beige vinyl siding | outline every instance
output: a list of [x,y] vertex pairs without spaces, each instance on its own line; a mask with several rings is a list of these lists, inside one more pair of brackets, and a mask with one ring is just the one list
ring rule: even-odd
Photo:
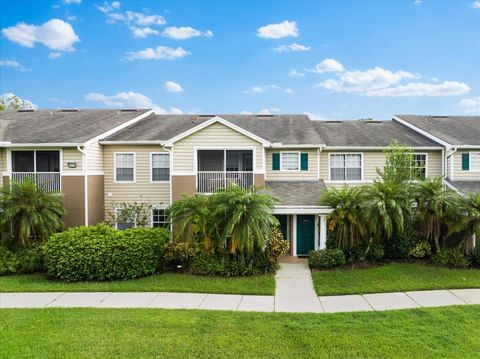
[[453,154],[453,180],[480,180],[480,171],[471,171],[473,170],[466,171],[462,170],[462,154],[472,152],[480,152],[480,149],[477,149],[469,151],[458,151]]
[[104,171],[103,160],[103,147],[97,142],[93,143],[85,149],[87,156],[87,168],[89,173],[102,172]]
[[[76,172],[81,171],[83,170],[82,155],[82,153],[76,148],[63,148],[62,158],[62,168],[63,172],[76,171]],[[76,168],[69,168],[68,166],[68,162],[76,162]]]
[[[313,149],[266,149],[266,181],[284,180],[318,180],[318,149]],[[308,153],[308,171],[290,171],[272,170],[272,153],[280,153],[283,152],[293,152]]]
[[229,148],[233,147],[249,149],[254,147],[256,152],[255,162],[256,172],[263,171],[263,148],[262,144],[220,123],[215,123],[173,144],[173,172],[193,172],[195,167],[194,164],[194,153],[195,147]]
[[7,171],[6,160],[6,149],[2,148],[0,148],[0,187],[3,186],[3,172]]
[[[161,153],[167,153],[159,146],[152,146],[110,145],[106,145],[103,150],[104,167],[105,205],[106,211],[112,211],[114,205],[120,202],[147,202],[153,205],[161,205],[167,207],[170,201],[170,182],[150,182],[150,152]],[[114,153],[119,153],[121,152],[135,153],[135,175],[136,181],[133,183],[115,183]]]
[[[329,180],[329,154],[334,153],[359,153],[363,154],[363,182],[371,182],[378,177],[377,168],[382,168],[385,164],[385,154],[381,151],[365,151],[361,152],[357,151],[322,151],[320,159],[320,175],[328,184]],[[414,152],[419,153],[427,153],[427,174],[429,177],[440,176],[442,175],[442,151],[423,151],[419,150]],[[352,183],[353,182],[335,182],[331,185],[340,185]]]

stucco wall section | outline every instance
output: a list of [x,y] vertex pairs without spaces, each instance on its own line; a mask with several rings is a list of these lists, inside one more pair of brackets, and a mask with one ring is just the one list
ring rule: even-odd
[[[170,202],[170,182],[150,182],[150,153],[166,153],[161,146],[150,146],[112,145],[106,145],[103,150],[104,166],[104,181],[105,203],[105,210],[110,212],[113,208],[115,203],[124,202],[147,202],[153,205],[157,205],[168,206]],[[114,154],[117,152],[131,152],[135,153],[135,167],[136,181],[133,183],[115,183],[115,175]]]
[[[284,150],[266,149],[266,175],[268,181],[283,180],[318,180],[318,149],[314,148],[315,149],[292,149]],[[308,171],[290,171],[272,170],[272,153],[280,153],[283,152],[293,152],[308,153]]]
[[[460,151],[460,150],[453,154],[453,160],[454,180],[480,180],[480,171],[471,171],[473,170],[466,171],[462,170],[462,153],[469,153],[469,151]],[[480,148],[479,150],[472,150],[472,152],[480,152]]]
[[93,175],[88,177],[88,209],[89,225],[94,225],[101,222],[105,220],[104,201],[104,176],[100,175]]
[[264,187],[265,185],[265,176],[262,174],[254,174],[254,185],[257,187]]
[[67,213],[64,217],[64,222],[66,227],[85,225],[85,217],[84,176],[62,176],[62,189],[64,205]]
[[174,175],[176,171],[190,172],[194,172],[194,151],[195,147],[226,148],[232,147],[249,149],[254,146],[256,152],[255,161],[256,171],[263,171],[263,148],[262,144],[220,123],[215,123],[173,144],[174,157],[173,164]]
[[172,176],[172,202],[176,201],[182,198],[184,194],[194,195],[196,192],[196,176]]

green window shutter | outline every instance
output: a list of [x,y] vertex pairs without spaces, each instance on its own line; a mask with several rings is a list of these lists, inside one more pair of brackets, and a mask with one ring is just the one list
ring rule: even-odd
[[469,157],[469,153],[462,153],[462,170],[465,171],[469,171],[469,161],[470,163]]
[[272,170],[280,170],[280,153],[272,153]]
[[304,171],[308,171],[308,153],[301,153],[301,170]]

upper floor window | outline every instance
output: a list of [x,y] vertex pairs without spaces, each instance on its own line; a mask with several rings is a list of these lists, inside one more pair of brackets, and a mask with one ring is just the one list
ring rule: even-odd
[[116,182],[135,182],[135,153],[115,153],[115,178]]
[[151,181],[170,181],[170,159],[169,154],[152,153],[151,156]]
[[12,172],[22,173],[29,172],[41,172],[39,173],[48,172],[60,172],[60,155],[59,151],[53,151],[34,150],[30,151],[12,151]]
[[362,181],[362,154],[330,154],[330,181]]
[[282,152],[281,155],[281,170],[286,171],[298,171],[300,168],[300,153],[298,152]]
[[413,162],[411,167],[412,169],[412,178],[425,178],[427,173],[427,155],[425,154],[420,154],[416,153],[414,154],[413,155]]
[[470,164],[469,166],[471,171],[480,171],[480,152],[471,152],[469,154],[469,158]]

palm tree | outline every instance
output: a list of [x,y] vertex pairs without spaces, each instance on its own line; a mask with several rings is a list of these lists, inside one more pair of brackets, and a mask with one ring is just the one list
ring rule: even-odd
[[416,204],[416,213],[420,221],[420,233],[428,240],[433,240],[436,248],[437,252],[440,250],[439,237],[440,239],[442,221],[445,214],[446,206],[448,199],[448,192],[444,190],[443,180],[440,176],[433,178],[426,178],[418,182],[416,186],[414,195]]
[[369,217],[372,222],[372,231],[376,236],[378,240],[385,239],[391,239],[394,233],[402,234],[404,229],[404,225],[411,215],[411,202],[410,187],[405,182],[375,181],[372,185],[367,187],[366,191],[367,203],[367,208],[369,213]]
[[451,201],[448,212],[451,214],[452,212],[456,215],[450,216],[449,225],[449,233],[451,233],[463,231],[465,234],[463,243],[465,252],[467,252],[473,248],[473,239],[475,234],[480,235],[480,193],[475,194],[471,193],[465,197],[458,196],[455,200]]
[[221,248],[224,247],[227,240],[231,240],[231,244],[230,249],[232,253],[252,253],[256,250],[264,249],[265,239],[271,236],[273,228],[279,226],[278,219],[272,214],[276,200],[268,194],[264,193],[259,193],[255,187],[248,189],[243,189],[234,184],[225,189],[221,189],[211,196],[214,222],[213,226],[220,229],[217,246]]
[[358,246],[360,242],[368,233],[368,218],[365,204],[364,187],[344,187],[340,189],[331,188],[326,191],[320,201],[321,204],[329,206],[335,209],[327,217],[329,231],[335,231],[336,235],[336,241],[338,246],[343,249],[352,248]]
[[52,234],[62,229],[63,223],[61,218],[65,213],[60,193],[47,192],[43,186],[35,184],[32,180],[27,180],[22,182],[12,182],[11,185],[0,190],[0,207],[2,211],[0,218],[0,229],[8,230],[11,226],[13,233],[17,236],[20,243],[24,245],[29,243],[31,237],[37,237],[41,240],[45,240]]

